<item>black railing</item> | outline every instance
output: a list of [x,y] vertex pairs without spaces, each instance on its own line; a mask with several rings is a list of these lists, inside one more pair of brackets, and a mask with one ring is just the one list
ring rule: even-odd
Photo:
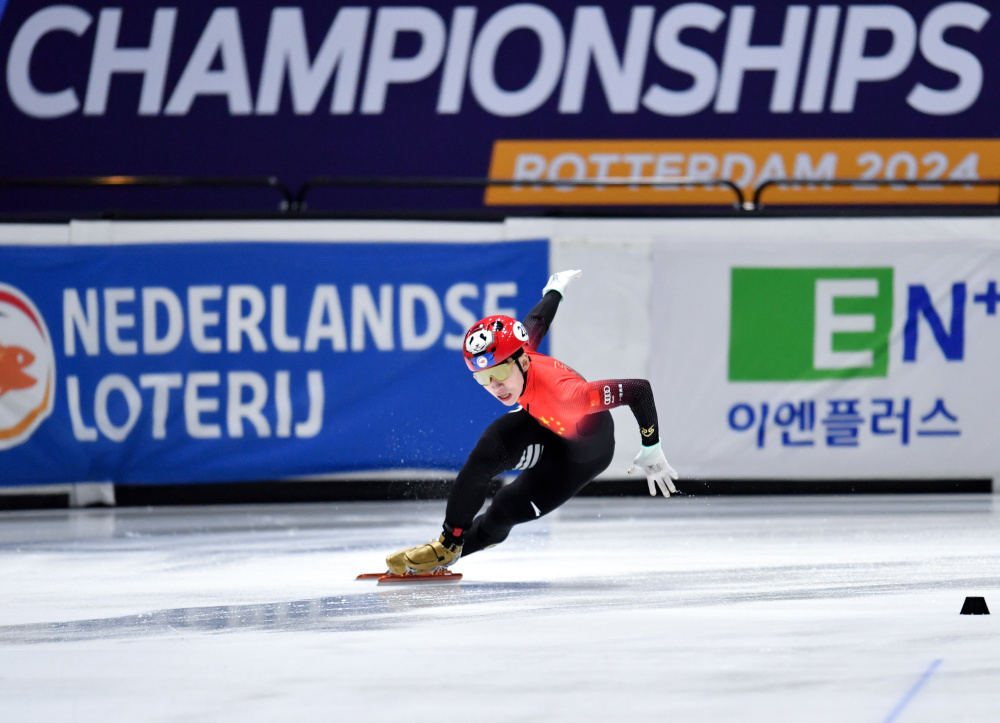
[[[351,177],[319,176],[306,181],[296,195],[298,211],[306,209],[306,196],[315,187],[366,187],[455,188],[484,188],[498,187],[521,188],[554,188],[559,189],[620,187],[639,188],[666,188],[699,187],[707,189],[724,187],[733,193],[732,207],[741,210],[745,205],[745,198],[742,190],[733,181],[698,178],[642,178],[638,179],[622,178],[577,180],[571,179],[548,180],[471,178],[367,177]],[[548,206],[553,204],[540,202],[532,205]]]
[[[886,187],[894,189],[903,190],[909,187],[934,189],[948,187],[997,187],[1000,191],[1000,179],[982,179],[968,180],[946,179],[844,179],[807,179],[781,178],[764,181],[755,187],[749,207],[750,210],[762,210],[761,198],[765,190],[773,187],[786,185],[799,187],[806,186],[812,189],[826,187],[852,187],[859,191],[868,191]],[[885,201],[883,205],[893,205],[891,201]],[[843,202],[839,205],[853,205],[848,202]],[[1000,194],[998,194],[998,204],[1000,204]],[[934,199],[928,198],[928,204]],[[802,205],[799,201],[795,205]]]
[[111,176],[87,176],[44,178],[0,178],[0,188],[89,188],[112,187],[192,188],[244,189],[251,188],[272,188],[282,196],[280,211],[292,210],[295,202],[295,195],[289,186],[276,177],[205,177],[113,175]]
[[[739,213],[754,213],[764,209],[763,196],[768,189],[791,186],[811,192],[826,187],[851,187],[860,192],[886,188],[894,189],[963,187],[970,188],[995,187],[1000,192],[1000,179],[824,179],[778,178],[766,180],[755,187],[749,201],[740,187],[731,180],[677,177],[661,178],[560,179],[554,180],[427,177],[376,177],[318,176],[305,181],[297,190],[274,176],[256,177],[208,177],[119,175],[40,178],[0,178],[0,188],[17,189],[95,188],[108,187],[252,189],[257,188],[273,189],[281,196],[278,210],[281,215],[295,215],[306,211],[308,195],[318,187],[439,189],[496,188],[547,189],[571,190],[578,188],[652,188],[656,189],[679,188],[725,189],[731,193],[731,204],[720,201],[718,205],[729,205]],[[586,204],[540,202],[531,204],[523,198],[516,204],[499,202],[490,206],[496,211],[515,206],[575,208],[623,206],[619,203],[594,201]],[[629,208],[643,207],[677,208],[691,205],[676,197],[662,203],[629,204]],[[778,202],[778,206],[832,206],[803,196],[799,200]],[[880,207],[913,206],[912,202],[895,202],[881,193],[877,201]],[[993,206],[1000,210],[1000,193],[995,204],[984,204],[980,201],[959,204],[949,201],[948,205],[974,207]],[[868,206],[873,199],[840,201],[838,207]],[[929,195],[925,206],[941,206]]]

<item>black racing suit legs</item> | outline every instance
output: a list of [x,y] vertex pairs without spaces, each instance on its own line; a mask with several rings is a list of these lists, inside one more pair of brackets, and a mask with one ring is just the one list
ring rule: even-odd
[[[446,536],[454,535],[463,541],[462,557],[503,542],[515,525],[541,517],[565,503],[610,465],[614,452],[614,426],[610,413],[605,411],[587,417],[586,434],[576,439],[563,438],[543,426],[523,409],[501,416],[486,429],[457,477],[448,500],[444,525]],[[490,481],[501,474],[516,469],[522,470],[514,481],[500,489],[487,509],[476,517],[486,498]]]

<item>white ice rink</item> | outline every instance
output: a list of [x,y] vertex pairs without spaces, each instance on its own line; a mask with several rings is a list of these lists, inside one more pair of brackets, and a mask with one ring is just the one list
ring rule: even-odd
[[[504,545],[458,562],[462,583],[388,588],[354,580],[356,573],[383,570],[386,552],[437,536],[444,502],[413,502],[16,512],[0,513],[0,721],[570,721],[818,721],[887,722],[1000,721],[1000,517],[991,495],[689,498],[576,499],[549,517],[518,528]],[[959,615],[965,596],[984,596],[994,615]]]

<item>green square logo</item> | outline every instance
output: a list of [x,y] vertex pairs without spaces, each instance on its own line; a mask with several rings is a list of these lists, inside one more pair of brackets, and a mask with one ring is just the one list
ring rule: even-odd
[[729,359],[729,381],[800,381],[887,376],[889,344],[893,309],[893,268],[732,268],[731,273],[731,305]]

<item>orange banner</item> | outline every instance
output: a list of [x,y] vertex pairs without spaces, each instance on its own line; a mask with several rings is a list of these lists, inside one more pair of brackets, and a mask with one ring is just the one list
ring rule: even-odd
[[[724,186],[668,185],[670,179],[731,180],[742,190],[745,201],[752,201],[754,189],[770,179],[795,178],[802,183],[769,186],[761,195],[761,204],[996,204],[1000,198],[1000,186],[939,185],[923,186],[852,184],[840,187],[822,182],[839,179],[962,181],[1000,178],[1000,139],[919,139],[783,140],[753,139],[743,140],[496,140],[489,172],[490,179],[523,181],[524,184],[488,187],[485,194],[485,205],[727,205],[738,200],[732,189]],[[566,180],[587,182],[584,187],[553,183]],[[658,185],[635,185],[635,181],[664,181]]]

